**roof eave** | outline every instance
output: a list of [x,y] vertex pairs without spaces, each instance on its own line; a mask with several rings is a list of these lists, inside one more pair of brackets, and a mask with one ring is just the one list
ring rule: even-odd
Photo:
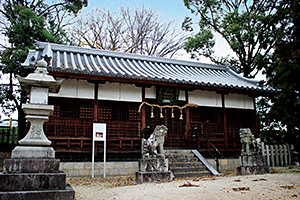
[[197,89],[202,90],[215,91],[223,93],[234,93],[247,94],[251,96],[270,96],[274,95],[275,91],[271,90],[262,89],[248,88],[248,89],[236,87],[230,87],[221,85],[213,84],[210,85],[198,82],[196,83],[185,82],[185,83],[167,80],[168,79],[162,80],[157,80],[147,77],[126,78],[119,76],[110,76],[106,74],[101,75],[97,74],[88,73],[82,74],[82,72],[74,73],[66,73],[66,71],[54,70],[50,69],[49,72],[52,76],[59,78],[74,79],[83,79],[87,80],[91,82],[116,82],[133,84],[140,85],[151,85],[160,86],[175,87],[179,88],[183,90],[187,89],[188,90],[195,90]]

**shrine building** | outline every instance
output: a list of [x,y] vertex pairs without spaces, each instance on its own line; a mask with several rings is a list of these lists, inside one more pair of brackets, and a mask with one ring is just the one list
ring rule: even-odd
[[[43,58],[47,61],[49,73],[57,80],[65,79],[58,94],[49,93],[49,105],[54,105],[54,113],[44,125],[45,134],[52,143],[57,155],[63,161],[90,160],[92,148],[92,135],[93,123],[107,123],[107,160],[133,160],[141,157],[141,138],[145,137],[145,128],[154,129],[156,125],[167,125],[168,131],[165,141],[165,148],[174,149],[189,149],[189,130],[195,127],[207,137],[221,152],[230,154],[241,150],[239,135],[239,128],[250,128],[253,134],[258,137],[258,124],[255,109],[255,98],[272,94],[274,89],[261,86],[259,81],[245,78],[233,71],[230,67],[191,61],[187,61],[93,49],[40,42],[37,41],[35,50],[30,50],[26,60],[22,65],[28,73],[35,69],[37,61]],[[202,151],[204,147],[210,148],[209,144],[199,136],[198,151]],[[98,142],[97,147],[98,158],[103,151],[103,143]]]

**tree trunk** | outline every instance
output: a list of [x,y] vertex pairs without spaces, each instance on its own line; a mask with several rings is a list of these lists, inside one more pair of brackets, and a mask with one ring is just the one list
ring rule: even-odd
[[26,124],[26,120],[25,116],[26,116],[23,110],[24,109],[19,109],[18,112],[18,136],[19,140],[23,139],[26,135],[27,131]]

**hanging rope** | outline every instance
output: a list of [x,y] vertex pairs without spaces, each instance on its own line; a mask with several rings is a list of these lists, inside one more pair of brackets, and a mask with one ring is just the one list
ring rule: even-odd
[[195,104],[191,104],[189,103],[181,107],[177,105],[172,105],[174,106],[168,105],[161,106],[157,104],[151,104],[146,102],[142,102],[140,106],[139,107],[139,111],[138,109],[139,114],[141,112],[141,108],[142,108],[144,104],[150,106],[151,108],[151,116],[149,117],[154,118],[154,107],[158,107],[160,110],[160,118],[163,118],[163,114],[162,112],[164,108],[171,108],[171,118],[174,118],[174,108],[176,108],[180,109],[180,115],[179,119],[182,120],[183,120],[183,117],[182,110],[186,108],[187,107],[197,107],[199,106]]

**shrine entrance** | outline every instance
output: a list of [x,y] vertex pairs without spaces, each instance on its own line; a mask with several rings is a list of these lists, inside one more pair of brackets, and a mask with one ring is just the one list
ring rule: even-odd
[[[176,108],[173,109],[169,108],[163,108],[161,113],[161,109],[157,108],[153,108],[153,111],[150,106],[146,106],[146,127],[149,125],[152,130],[158,125],[165,125],[168,129],[167,136],[166,134],[164,147],[171,148],[185,148],[187,144],[186,138],[185,137],[185,133],[186,119],[184,110],[183,110],[181,115],[180,109]],[[153,116],[151,118],[151,112],[153,112]]]

